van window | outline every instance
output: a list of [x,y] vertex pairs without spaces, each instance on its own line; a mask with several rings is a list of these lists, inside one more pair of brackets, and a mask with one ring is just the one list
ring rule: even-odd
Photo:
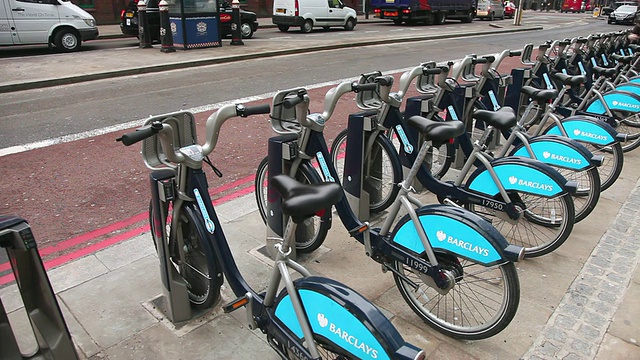
[[344,6],[344,5],[341,0],[328,0],[328,4],[330,8],[343,8]]
[[16,0],[19,2],[31,3],[42,4],[56,4],[58,3],[57,0]]

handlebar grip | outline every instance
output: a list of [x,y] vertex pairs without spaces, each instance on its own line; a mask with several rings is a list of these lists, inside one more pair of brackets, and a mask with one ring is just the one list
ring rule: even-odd
[[487,60],[487,62],[491,62],[491,63],[495,62],[495,56],[493,55],[489,55],[481,57]]
[[377,89],[378,85],[378,84],[374,82],[375,83],[369,83],[359,84],[355,83],[352,85],[352,89],[354,92],[365,91],[372,91]]
[[135,132],[127,133],[116,139],[116,141],[121,141],[125,146],[129,146],[140,141],[150,137],[158,133],[162,128],[162,124],[159,122],[154,122],[150,126],[139,129],[137,128]]
[[510,57],[519,56],[521,56],[522,52],[523,51],[510,51],[509,54]]
[[473,60],[473,63],[476,64],[484,64],[488,62],[488,59],[486,58],[477,58]]
[[442,73],[448,73],[450,68],[453,64],[449,66],[444,66],[444,65],[439,67]]
[[571,43],[571,41],[566,41],[566,40],[564,41],[560,41],[558,44],[558,45],[563,46],[570,45]]
[[440,68],[426,68],[428,69],[423,69],[423,75],[434,75],[441,74],[443,70]]
[[380,85],[381,86],[389,86],[393,85],[393,77],[389,76],[379,76],[374,79],[375,83]]
[[249,106],[245,106],[244,109],[240,115],[242,117],[246,117],[251,115],[260,114],[266,114],[270,113],[270,105],[268,104],[260,104],[262,105]]
[[288,98],[283,101],[283,106],[288,109],[293,107],[301,102],[302,102],[303,98],[301,96],[297,96],[293,98]]

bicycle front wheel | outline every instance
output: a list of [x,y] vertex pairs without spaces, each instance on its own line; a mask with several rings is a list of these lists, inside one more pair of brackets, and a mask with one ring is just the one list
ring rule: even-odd
[[[327,209],[320,214],[307,219],[301,224],[297,226],[295,235],[296,243],[296,251],[303,253],[309,253],[315,250],[322,245],[331,226],[331,209]],[[257,204],[258,209],[263,220],[266,224],[267,219],[268,199],[268,158],[265,157],[258,166],[254,185]],[[314,184],[322,182],[318,174],[309,167],[301,166],[298,171],[295,177],[297,180],[305,184]]]
[[583,171],[576,171],[568,169],[553,167],[557,170],[568,180],[576,181],[578,185],[576,193],[572,195],[575,212],[575,224],[588,216],[593,210],[597,204],[601,191],[600,178],[596,166]]
[[[424,163],[431,172],[432,176],[437,179],[441,179],[448,171],[452,163],[455,152],[455,145],[448,141],[438,147],[431,146],[428,151],[427,156],[424,161]],[[397,134],[394,128],[390,128],[387,134],[398,154],[400,154],[402,143]]]
[[[398,185],[402,180],[402,166],[393,146],[380,135],[375,140],[372,149],[367,153],[363,171],[363,177],[362,181],[364,190],[368,192],[370,196],[370,201],[369,208],[372,213],[380,212],[388,208],[396,198],[399,191]],[[345,129],[336,136],[331,147],[331,151],[332,159],[339,177],[340,183],[344,185],[344,167],[347,142],[347,130]]]
[[616,129],[616,131],[627,135],[627,141],[621,143],[623,152],[628,152],[637,148],[640,146],[640,114],[636,112],[613,110],[613,114],[618,123]]
[[525,247],[525,258],[536,257],[550,253],[564,243],[571,233],[575,220],[575,211],[571,195],[567,194],[553,198],[549,198],[533,194],[510,192],[509,196],[519,213],[518,219],[511,219],[506,213],[487,207],[475,204],[464,204],[467,208],[488,220],[505,238],[511,244]]
[[581,142],[593,155],[602,155],[604,158],[602,165],[597,167],[601,183],[601,191],[608,189],[618,178],[621,173],[623,167],[624,157],[622,146],[620,143],[615,143],[614,145],[605,147],[584,142]]
[[394,278],[401,295],[414,312],[432,328],[450,337],[468,340],[476,340],[488,338],[498,333],[507,327],[515,315],[519,304],[520,294],[520,287],[516,269],[513,263],[506,263],[489,267],[448,254],[436,253],[439,262],[445,272],[452,275],[455,282],[454,287],[446,291],[434,287],[433,281],[427,276],[408,266],[398,262],[394,263]]
[[[168,248],[171,263],[186,283],[189,300],[194,309],[209,309],[220,300],[220,290],[222,283],[222,275],[214,256],[213,251],[204,232],[204,221],[198,210],[187,205],[180,214],[179,228],[176,233],[183,241],[183,251],[179,252],[177,239],[170,239]],[[149,208],[151,231],[155,244],[161,244],[162,240],[155,237],[155,230],[153,208],[150,204]],[[160,225],[164,227],[168,238],[170,238],[170,229],[171,217],[169,216],[166,223]]]

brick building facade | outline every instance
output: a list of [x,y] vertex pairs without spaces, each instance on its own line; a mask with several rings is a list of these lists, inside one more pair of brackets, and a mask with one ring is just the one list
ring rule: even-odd
[[[93,15],[99,25],[115,24],[120,22],[120,12],[130,0],[71,0],[71,2],[81,7]],[[273,0],[239,0],[243,9],[256,12],[259,17],[270,17],[272,10]],[[360,13],[362,8],[362,0],[342,0],[346,5],[355,9]]]

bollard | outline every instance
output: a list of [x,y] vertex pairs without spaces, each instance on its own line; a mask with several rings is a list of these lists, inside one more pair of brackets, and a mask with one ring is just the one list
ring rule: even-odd
[[139,48],[150,48],[152,47],[150,39],[150,35],[148,25],[148,20],[146,14],[147,7],[145,0],[140,0],[137,5],[138,9],[138,26],[139,38],[140,42],[139,44]]
[[161,0],[159,4],[160,20],[160,30],[161,48],[161,52],[166,53],[175,52],[176,50],[173,44],[173,34],[171,30],[171,26],[169,16],[169,6],[167,0]]
[[232,40],[230,45],[244,45],[242,38],[240,27],[241,24],[239,0],[232,0],[232,22],[231,26],[232,30]]

